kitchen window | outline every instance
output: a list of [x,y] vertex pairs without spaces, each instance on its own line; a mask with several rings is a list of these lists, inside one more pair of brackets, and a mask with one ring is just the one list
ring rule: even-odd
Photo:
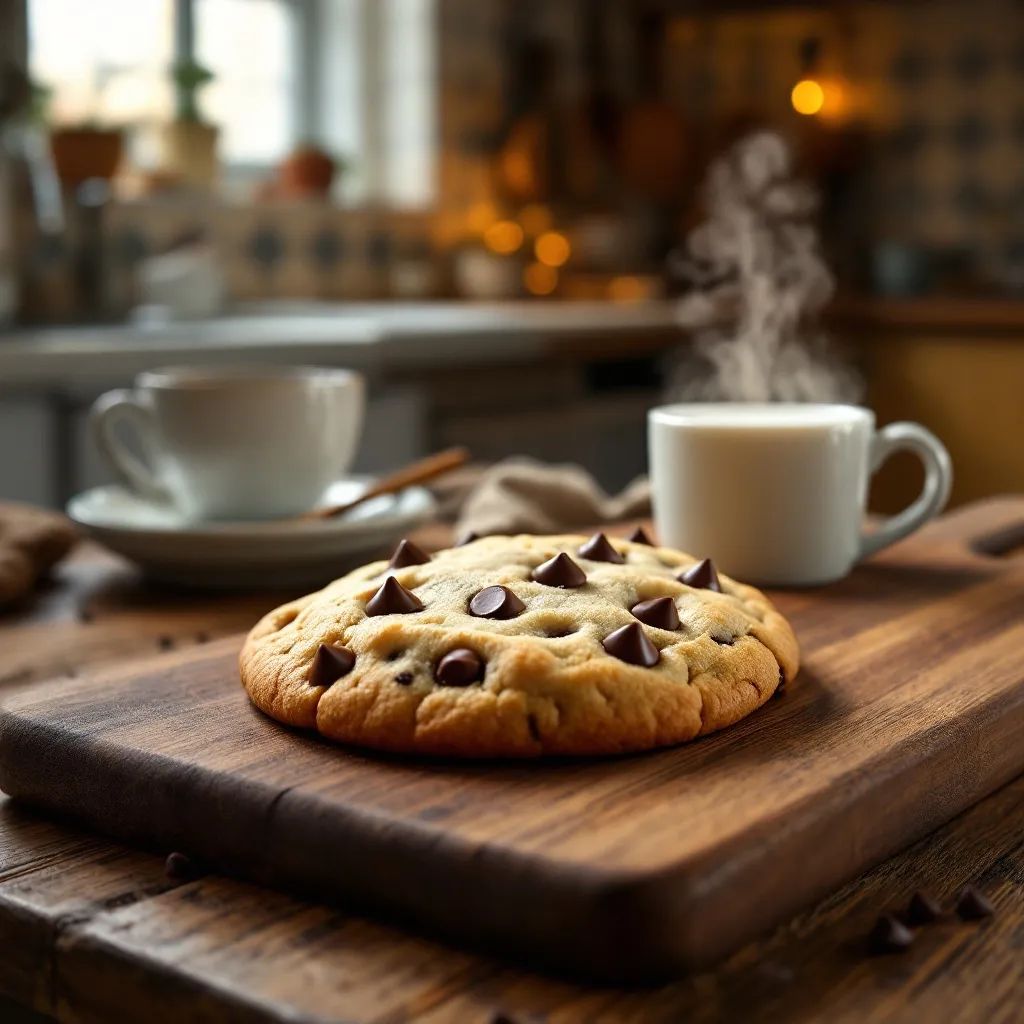
[[145,0],[28,0],[30,66],[33,78],[50,88],[49,115],[58,124],[91,122],[138,127],[133,157],[146,166],[145,128],[172,117],[175,103],[168,72],[176,60],[192,57],[216,76],[199,96],[202,115],[220,128],[219,155],[229,180],[263,175],[297,144],[311,139],[344,159],[348,167],[343,179],[345,199],[415,207],[429,204],[434,198],[436,131],[436,0]]

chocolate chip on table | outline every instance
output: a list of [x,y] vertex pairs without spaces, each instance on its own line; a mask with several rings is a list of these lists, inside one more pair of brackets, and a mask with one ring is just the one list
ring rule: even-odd
[[187,855],[177,851],[173,851],[166,857],[164,867],[165,875],[170,879],[178,881],[186,881],[193,880],[199,876],[201,872],[197,864]]
[[961,892],[956,903],[955,910],[958,917],[965,921],[979,920],[991,916],[994,912],[994,908],[986,896],[973,886],[967,886]]
[[457,648],[444,656],[438,663],[435,673],[436,680],[443,685],[461,687],[467,686],[482,679],[484,667],[484,661],[474,652],[465,648]]
[[671,597],[665,596],[637,603],[630,609],[633,616],[647,625],[666,630],[678,630],[681,625],[675,603]]
[[612,545],[604,533],[598,532],[588,539],[578,550],[579,555],[590,560],[618,564],[623,564],[626,560]]
[[927,893],[919,890],[913,893],[903,917],[905,923],[911,926],[920,926],[932,923],[942,918],[942,909],[938,902]]
[[467,545],[480,538],[480,534],[472,530],[468,530],[459,537],[454,546],[459,547]]
[[655,546],[653,541],[642,526],[638,526],[627,538],[630,542],[651,546]]
[[469,612],[476,617],[495,619],[511,619],[521,614],[525,609],[525,604],[509,588],[502,585],[494,585],[482,589],[473,595],[469,603]]
[[721,592],[721,585],[715,568],[711,559],[706,558],[692,566],[687,570],[676,576],[679,581],[691,587],[710,590],[716,592]]
[[395,682],[401,685],[409,685],[413,680],[414,676],[412,672],[408,671],[404,671],[397,674],[394,678]]
[[430,561],[430,556],[418,546],[404,537],[396,547],[388,564],[390,568],[402,568],[415,565],[424,564]]
[[586,583],[586,575],[567,553],[561,552],[535,568],[531,574],[531,579],[542,584],[553,587],[565,589],[578,588]]
[[913,942],[914,936],[912,931],[892,914],[883,914],[876,921],[868,937],[868,949],[870,953],[877,955],[905,952]]
[[630,664],[648,667],[656,665],[660,659],[660,653],[646,635],[639,623],[631,623],[608,634],[601,643],[608,654]]
[[320,644],[312,662],[308,680],[310,685],[328,687],[338,679],[350,672],[354,666],[356,658],[354,652],[344,646],[336,645]]
[[367,616],[375,616],[416,612],[423,610],[424,606],[417,596],[405,587],[393,576],[388,576],[384,582],[366,603],[365,608]]

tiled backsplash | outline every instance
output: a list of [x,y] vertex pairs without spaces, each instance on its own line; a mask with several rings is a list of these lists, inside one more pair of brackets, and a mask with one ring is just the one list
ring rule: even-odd
[[840,4],[832,11],[779,11],[708,19],[701,30],[680,33],[673,61],[679,94],[692,97],[705,116],[723,116],[755,102],[769,117],[783,124],[797,120],[788,109],[789,89],[800,76],[799,43],[810,35],[821,39],[821,72],[841,74],[848,92],[849,120],[863,124],[868,144],[864,167],[873,233],[939,246],[990,246],[1024,236],[1024,6],[1015,0],[922,0],[918,2]]
[[[790,89],[804,74],[800,47],[809,37],[820,41],[818,76],[841,82],[847,106],[844,123],[858,131],[852,147],[857,187],[843,197],[848,210],[843,228],[867,248],[900,245],[961,255],[976,274],[1000,279],[1009,263],[1024,266],[1024,5],[1017,0],[865,0],[841,5],[782,5],[766,10],[719,14],[710,3],[702,13],[682,15],[670,22],[665,71],[669,94],[684,112],[691,129],[691,163],[702,163],[713,151],[724,126],[741,122],[769,123],[806,142],[812,122],[790,109]],[[443,125],[445,147],[443,180],[451,197],[466,203],[486,196],[486,158],[476,154],[494,134],[507,42],[497,0],[445,0],[443,43],[447,73]],[[578,89],[581,60],[579,30],[584,1],[537,5],[539,31],[559,47],[565,91],[570,97]],[[632,59],[627,26],[607,32],[611,61],[628,84]],[[695,166],[680,186],[682,207],[702,169]],[[626,5],[606,4],[609,19],[628,18]]]
[[[102,211],[98,261],[103,282],[102,310],[113,315],[127,311],[138,302],[136,273],[141,261],[166,250],[184,236],[199,236],[216,251],[227,295],[236,302],[259,298],[360,299],[400,294],[410,275],[401,276],[401,267],[431,265],[435,257],[431,218],[428,214],[343,208],[320,202],[241,205],[217,203],[207,199],[158,199],[132,202],[111,201]],[[36,239],[30,307],[34,319],[59,321],[75,314],[75,252],[80,250],[81,216],[69,218],[69,232],[62,240]]]
[[321,202],[269,204],[245,206],[208,204],[201,208],[157,201],[113,205],[107,213],[105,232],[111,264],[111,280],[124,276],[119,287],[130,287],[131,270],[140,258],[166,248],[184,233],[200,232],[217,252],[228,292],[234,299],[287,297],[327,299],[376,297],[393,291],[391,279],[396,264],[429,257],[432,250],[429,218],[425,215],[340,208]]

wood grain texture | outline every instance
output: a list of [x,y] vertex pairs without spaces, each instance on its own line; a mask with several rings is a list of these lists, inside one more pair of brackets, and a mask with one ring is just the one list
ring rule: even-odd
[[77,815],[89,824],[137,840],[189,848],[230,869],[360,905],[529,958],[611,977],[645,975],[706,963],[973,802],[1019,772],[1024,749],[1023,590],[1020,562],[974,552],[972,544],[1024,518],[1024,502],[1002,502],[966,510],[825,591],[780,596],[805,646],[805,674],[790,695],[723,735],[672,751],[615,761],[476,766],[420,763],[353,754],[283,729],[250,709],[234,677],[235,639],[153,662],[31,689],[8,702],[1,755],[5,790]]

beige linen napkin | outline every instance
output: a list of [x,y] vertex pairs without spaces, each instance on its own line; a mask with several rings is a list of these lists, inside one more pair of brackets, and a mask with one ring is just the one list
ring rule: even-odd
[[550,465],[526,458],[514,458],[500,462],[484,470],[463,501],[457,520],[458,533],[472,531],[481,535],[520,533],[558,533],[604,522],[645,517],[650,514],[650,493],[647,478],[639,477],[617,496],[608,496],[589,473],[577,465]]

